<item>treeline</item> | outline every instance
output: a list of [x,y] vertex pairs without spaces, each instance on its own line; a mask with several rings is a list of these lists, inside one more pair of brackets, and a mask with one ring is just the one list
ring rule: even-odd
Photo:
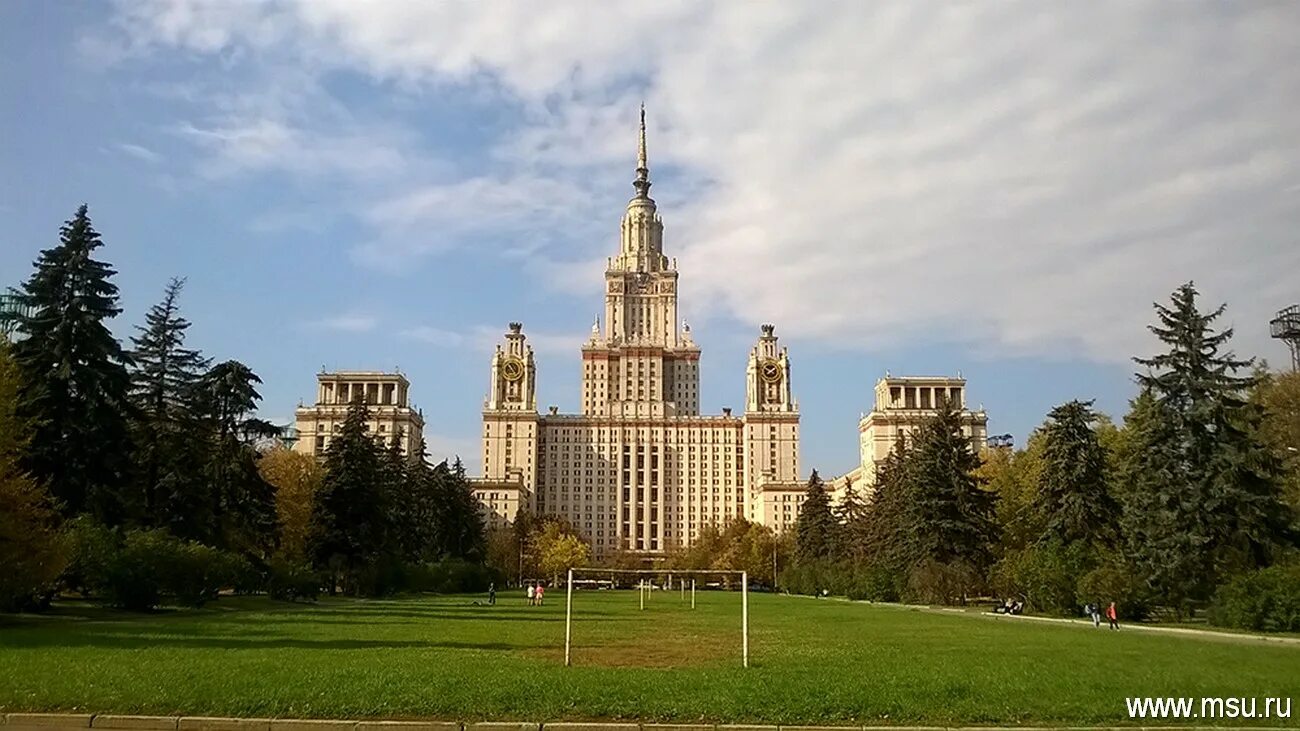
[[[664,572],[702,570],[748,571],[751,584],[775,589],[774,575],[789,564],[793,545],[793,538],[776,536],[770,529],[742,518],[736,518],[721,526],[706,524],[689,547],[673,550],[661,559],[628,551],[618,551],[596,560],[587,539],[563,517],[548,515],[539,517],[521,509],[510,526],[491,531],[488,538],[489,565],[495,573],[515,584],[531,580],[559,582],[569,568],[656,569]],[[630,585],[640,579],[609,575]]]
[[444,464],[430,466],[421,454],[409,458],[365,434],[365,405],[355,405],[323,464],[280,446],[278,428],[255,417],[261,380],[248,366],[233,359],[217,363],[185,345],[190,324],[179,312],[184,280],[174,278],[126,346],[114,337],[107,324],[121,313],[113,267],[94,257],[102,242],[83,206],[62,228],[58,246],[42,251],[18,293],[27,313],[20,315],[15,343],[0,342],[0,566],[0,610],[40,609],[63,590],[76,590],[116,605],[142,610],[165,602],[202,604],[223,589],[271,592],[284,597],[314,596],[320,589],[372,594],[483,577],[484,530],[462,469]]
[[998,448],[975,454],[956,410],[947,406],[896,445],[879,469],[874,490],[867,496],[850,491],[834,505],[814,472],[797,524],[794,568],[781,579],[792,590],[814,593],[824,590],[872,600],[961,603],[976,597],[1014,598],[1038,612],[1076,616],[1084,604],[1116,601],[1130,619],[1163,610],[1181,618],[1205,608],[1215,623],[1254,629],[1300,631],[1300,564],[1296,557],[1300,471],[1300,374],[1270,374],[1226,349],[1233,330],[1213,327],[1225,308],[1202,314],[1190,282],[1174,292],[1170,306],[1156,305],[1158,323],[1150,328],[1165,350],[1151,358],[1137,358],[1139,391],[1121,427],[1096,412],[1089,401],[1071,401],[1053,409],[1022,451]]

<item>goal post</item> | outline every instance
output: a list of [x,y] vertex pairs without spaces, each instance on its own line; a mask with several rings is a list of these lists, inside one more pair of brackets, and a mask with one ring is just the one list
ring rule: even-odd
[[[691,608],[694,609],[696,604],[696,575],[718,575],[741,576],[741,603],[742,667],[748,668],[749,647],[748,571],[728,570],[706,570],[684,571],[678,570],[684,600],[686,579],[683,575],[690,576],[690,592]],[[625,574],[648,576],[659,576],[669,572],[665,570],[646,569],[577,568],[569,568],[567,574],[566,591],[565,642],[565,666],[571,666],[573,598],[575,581],[575,572],[606,575]],[[644,609],[646,595],[649,590],[644,579],[637,583],[641,610]]]

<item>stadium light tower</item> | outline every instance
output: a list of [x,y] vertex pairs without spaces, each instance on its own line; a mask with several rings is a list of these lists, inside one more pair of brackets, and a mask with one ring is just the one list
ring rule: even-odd
[[1300,371],[1300,305],[1293,305],[1278,312],[1277,316],[1270,322],[1271,337],[1285,341],[1288,346],[1291,354],[1293,370]]

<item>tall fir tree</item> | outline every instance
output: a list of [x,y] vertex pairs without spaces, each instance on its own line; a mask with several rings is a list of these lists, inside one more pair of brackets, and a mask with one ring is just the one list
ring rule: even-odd
[[130,412],[128,358],[106,324],[121,312],[112,267],[92,256],[103,245],[82,204],[72,219],[63,224],[59,246],[42,251],[31,276],[23,286],[20,300],[33,312],[19,321],[19,331],[26,337],[16,343],[14,356],[23,373],[19,412],[35,426],[25,466],[34,477],[46,485],[68,515],[90,512],[108,524],[122,524],[137,506],[126,488],[130,459],[128,420]]
[[906,571],[915,560],[915,549],[907,513],[911,482],[908,470],[911,464],[909,447],[905,433],[900,433],[889,453],[876,467],[875,485],[867,506],[869,515],[866,532],[866,552],[871,563],[901,573]]
[[839,558],[855,562],[861,562],[868,554],[870,515],[867,502],[851,484],[845,484],[843,499],[834,507],[832,512],[839,524],[837,532],[838,544],[835,552]]
[[800,506],[795,528],[796,538],[796,559],[803,564],[833,557],[838,542],[838,525],[831,508],[829,496],[817,471],[813,470],[806,489],[804,499]]
[[255,446],[259,441],[274,435],[276,430],[269,424],[253,415],[261,398],[257,387],[262,381],[246,364],[231,360],[214,365],[202,377],[196,387],[196,400],[206,441],[206,453],[201,467],[206,489],[200,496],[210,506],[214,535],[207,539],[217,546],[258,556],[266,556],[276,543],[278,522],[275,506],[275,488],[263,478],[257,466],[259,454]]
[[1182,610],[1207,597],[1228,573],[1269,563],[1280,544],[1288,543],[1288,513],[1281,500],[1277,459],[1257,438],[1261,413],[1244,399],[1254,377],[1236,375],[1252,363],[1225,350],[1234,330],[1213,330],[1226,305],[1204,315],[1198,310],[1194,285],[1189,282],[1173,292],[1171,306],[1155,305],[1158,323],[1148,327],[1168,350],[1151,358],[1134,358],[1146,371],[1138,374],[1139,383],[1148,397],[1141,415],[1132,415],[1134,444],[1130,472],[1135,482],[1127,496],[1125,520],[1131,555],[1147,583],[1168,604]]
[[481,560],[486,553],[486,529],[480,504],[474,494],[461,460],[457,456],[450,466],[444,461],[436,470],[442,485],[442,505],[440,533],[443,537],[444,555],[469,560]]
[[1038,505],[1045,528],[1040,540],[1045,542],[1055,539],[1066,545],[1077,543],[1093,546],[1112,544],[1117,536],[1118,507],[1109,490],[1105,453],[1094,430],[1098,415],[1092,409],[1092,401],[1073,400],[1052,409],[1042,431],[1044,462],[1041,476]]
[[370,414],[363,401],[352,403],[338,434],[333,437],[326,451],[324,479],[316,497],[309,534],[309,552],[316,566],[331,573],[334,578],[331,586],[340,585],[346,593],[358,593],[365,590],[362,581],[363,573],[372,568],[386,549],[388,538],[388,507],[382,483],[383,471],[381,450],[366,430]]
[[908,458],[905,515],[904,525],[911,538],[913,560],[928,560],[943,564],[963,563],[978,572],[991,562],[992,546],[996,539],[995,506],[996,495],[982,488],[978,477],[979,459],[973,450],[970,438],[964,433],[961,414],[945,399],[936,413],[920,426],[914,436],[912,450]]
[[385,494],[384,501],[389,507],[388,530],[389,549],[403,561],[418,561],[422,552],[422,540],[418,499],[418,493],[415,489],[415,467],[404,453],[401,444],[401,433],[394,433],[383,448],[381,463],[381,484]]
[[197,458],[194,435],[198,424],[195,387],[209,363],[199,352],[185,347],[185,339],[190,323],[179,314],[178,298],[186,280],[174,277],[166,287],[162,301],[152,307],[146,316],[145,326],[137,326],[139,334],[133,337],[132,399],[134,406],[135,467],[144,505],[144,519],[155,525],[166,525],[172,520],[159,508],[159,483],[165,481],[170,485],[183,481],[191,484],[195,478]]

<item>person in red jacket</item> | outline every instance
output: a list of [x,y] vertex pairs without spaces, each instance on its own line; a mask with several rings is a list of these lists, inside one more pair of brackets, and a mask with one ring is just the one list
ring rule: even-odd
[[1115,630],[1119,629],[1117,618],[1117,610],[1115,602],[1112,601],[1106,610],[1106,615],[1108,619],[1110,629]]

